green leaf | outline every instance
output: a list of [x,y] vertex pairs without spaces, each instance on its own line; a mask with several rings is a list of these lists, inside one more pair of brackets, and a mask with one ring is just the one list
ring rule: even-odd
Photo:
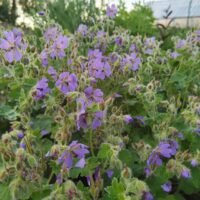
[[109,198],[115,200],[125,200],[125,190],[124,185],[115,178],[113,178],[112,185],[107,187],[106,189],[105,189],[108,194]]
[[1,105],[0,108],[0,117],[5,118],[3,119],[7,119],[11,121],[16,120],[19,115],[16,111],[16,110],[12,108],[8,105]]
[[23,88],[27,94],[27,91],[28,93],[30,89],[34,86],[35,86],[36,82],[36,79],[34,79],[28,78],[30,79],[25,79],[23,84]]
[[194,168],[190,171],[192,172],[192,179],[191,180],[193,184],[196,188],[200,188],[200,172],[199,168]]
[[10,190],[8,186],[4,184],[0,184],[0,199],[3,200],[11,200],[12,199],[11,196]]
[[88,158],[87,163],[87,167],[92,170],[93,169],[95,169],[99,164],[98,159],[95,157],[90,157],[92,158]]
[[70,171],[69,176],[72,178],[78,178],[78,177],[82,171],[82,169],[80,168],[72,168]]
[[180,194],[176,194],[174,195],[168,195],[162,198],[158,198],[158,200],[185,200]]
[[50,195],[50,194],[52,190],[53,189],[51,185],[47,185],[49,186],[41,186],[43,187],[39,189],[41,190],[38,190],[31,195],[31,200],[40,200]]
[[134,159],[135,160],[137,159],[137,155],[134,156],[134,154],[128,150],[126,149],[120,151],[118,156],[119,158],[122,162],[123,163],[130,167],[132,167],[134,163]]
[[110,157],[112,154],[112,150],[109,144],[104,144],[106,143],[102,144],[98,153],[97,157],[101,159],[105,159]]
[[38,131],[44,130],[51,131],[51,128],[53,123],[53,119],[49,116],[42,115],[38,115],[37,118],[33,119],[32,120],[33,123],[32,128],[36,130],[40,130]]
[[9,187],[11,192],[12,192],[12,197],[14,197],[10,199],[27,199],[31,197],[29,196],[33,195],[31,194],[37,190],[37,189],[36,185],[30,182],[24,181],[20,179],[12,179],[14,180],[10,183]]

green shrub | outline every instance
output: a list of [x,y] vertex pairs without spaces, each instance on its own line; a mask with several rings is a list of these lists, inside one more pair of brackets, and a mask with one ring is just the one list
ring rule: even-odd
[[141,4],[136,4],[133,10],[129,11],[131,12],[126,11],[124,7],[123,7],[120,9],[118,17],[116,19],[116,23],[117,25],[129,30],[131,34],[135,35],[139,34],[143,36],[145,35],[150,36],[155,35],[156,33],[156,28],[154,24],[155,18],[153,17],[153,13],[151,9],[149,7],[140,5]]

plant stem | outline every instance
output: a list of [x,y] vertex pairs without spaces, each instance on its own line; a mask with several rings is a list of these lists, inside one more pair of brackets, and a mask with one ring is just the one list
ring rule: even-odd
[[93,156],[95,156],[94,151],[92,139],[92,131],[91,129],[89,133],[90,147],[92,155]]

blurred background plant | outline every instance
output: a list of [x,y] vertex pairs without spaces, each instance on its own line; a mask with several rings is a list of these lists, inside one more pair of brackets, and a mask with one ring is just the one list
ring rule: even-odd
[[[22,14],[26,17],[30,17],[34,25],[34,16],[40,11],[47,11],[50,18],[62,26],[62,28],[67,30],[72,33],[76,30],[79,24],[83,23],[89,25],[92,21],[96,21],[101,14],[105,7],[104,1],[101,1],[101,5],[97,7],[97,1],[93,0],[53,0],[55,1],[47,0],[48,1],[40,0],[18,0],[20,1],[12,0],[0,0],[0,21],[4,22],[4,26],[7,25],[16,25],[17,20]],[[173,19],[166,25],[161,23],[157,23],[152,10],[148,5],[139,3],[134,4],[131,10],[128,11],[126,7],[126,0],[120,0],[118,8],[119,12],[115,20],[116,25],[128,30],[132,35],[140,35],[149,37],[154,36],[159,40],[163,41],[162,47],[165,49],[172,48],[172,44],[171,37],[175,35],[182,37],[185,37],[187,33],[191,28],[180,28],[170,26]],[[170,7],[163,11],[163,16],[166,20],[171,15],[173,11]],[[24,26],[24,23],[22,19],[21,26]]]
[[15,25],[18,17],[23,14],[26,17],[34,17],[39,11],[48,10],[49,15],[51,19],[53,19],[65,29],[73,33],[77,28],[79,24],[84,23],[88,23],[89,19],[96,19],[100,12],[100,9],[96,7],[95,0],[57,0],[53,1],[47,0],[48,1],[40,0],[18,0],[20,1],[12,0],[10,2],[7,0],[0,0],[0,21],[5,22],[8,24]]
[[139,34],[143,36],[149,36],[156,35],[157,32],[155,24],[155,18],[154,18],[152,10],[148,6],[139,4],[135,4],[134,8],[129,12],[126,10],[123,2],[121,2],[119,14],[116,19],[116,25],[120,26],[130,31],[131,34],[135,35]]
[[50,17],[60,24],[64,29],[68,29],[70,32],[74,32],[77,28],[79,24],[83,23],[87,24],[90,19],[96,19],[100,12],[100,9],[96,7],[95,0],[57,0],[52,2],[50,1],[47,5],[47,6],[49,10]]
[[16,8],[16,0],[12,0],[12,2],[10,2],[7,0],[0,0],[0,21],[10,23],[14,25],[17,17]]

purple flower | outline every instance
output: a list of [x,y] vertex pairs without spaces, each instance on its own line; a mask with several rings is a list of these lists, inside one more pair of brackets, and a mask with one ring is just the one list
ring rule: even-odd
[[80,113],[79,115],[78,113],[77,122],[77,129],[80,130],[80,128],[86,129],[88,127],[87,118],[87,113]]
[[153,49],[148,48],[148,49],[145,50],[144,53],[150,55],[154,54],[153,53]]
[[59,35],[56,39],[51,47],[51,51],[50,54],[51,58],[57,58],[55,57],[61,58],[65,57],[65,52],[64,50],[68,47],[69,43],[69,39],[65,36],[61,35]]
[[174,156],[176,154],[179,147],[178,142],[174,140],[167,140],[166,143],[167,141],[170,145],[171,149],[171,155]]
[[122,46],[123,45],[123,41],[122,37],[118,36],[117,38],[116,36],[115,42],[118,46]]
[[157,151],[158,153],[159,151],[159,154],[166,158],[170,158],[172,155],[172,150],[170,144],[166,143],[160,143],[158,148]]
[[115,18],[118,11],[116,6],[113,4],[111,6],[107,6],[106,13],[106,14],[109,18],[114,19]]
[[175,59],[179,56],[180,56],[180,54],[176,52],[172,52],[170,55],[171,57]]
[[200,42],[200,30],[197,30],[193,33],[195,33],[195,40],[196,42]]
[[100,168],[98,167],[97,166],[92,176],[86,176],[87,182],[90,187],[91,183],[91,180],[92,178],[95,183],[99,181],[100,177]]
[[199,165],[198,161],[196,159],[192,159],[191,162],[192,167],[195,167]]
[[0,49],[3,49],[4,51],[4,56],[6,60],[10,63],[12,63],[14,61],[20,61],[22,58],[22,52],[25,51],[25,50],[27,46],[23,41],[22,37],[22,33],[17,29],[13,29],[12,31],[4,32],[4,40],[2,37],[0,40]]
[[149,37],[151,38],[147,38],[144,42],[144,46],[145,48],[144,53],[149,54],[147,55],[152,55],[153,54],[153,50],[156,45],[156,41],[155,37]]
[[75,165],[75,167],[83,168],[85,165],[85,155],[89,153],[88,148],[86,145],[79,143],[76,141],[72,141],[70,145],[68,147],[61,155],[58,159],[58,163],[61,164],[62,164],[62,168],[67,169],[69,169],[73,167],[74,162],[74,158],[78,158],[78,162]]
[[170,158],[176,154],[178,147],[178,143],[176,141],[172,140],[164,140],[159,143],[158,147],[155,148],[150,155],[147,161],[147,165],[150,166],[161,166],[162,164],[162,158]]
[[90,86],[88,87],[84,90],[84,92],[90,103],[91,102],[96,102],[98,103],[103,101],[103,92],[99,89],[94,89]]
[[77,129],[80,130],[80,128],[86,129],[88,127],[87,120],[87,114],[86,109],[87,105],[86,101],[82,98],[78,98],[77,101],[77,108],[78,106],[77,111],[78,109],[77,116]]
[[102,52],[98,49],[92,50],[90,49],[88,53],[89,60],[101,59],[103,57]]
[[85,145],[77,142],[78,141],[72,141],[70,145],[69,146],[72,152],[80,159],[85,157],[86,156],[84,155],[89,153],[88,148],[89,147]]
[[104,112],[103,111],[99,111],[95,113],[95,116],[93,121],[92,122],[92,129],[96,129],[102,125],[102,120],[104,116]]
[[108,169],[106,172],[106,173],[108,177],[108,178],[112,178],[114,172],[112,171],[114,170]]
[[45,15],[45,12],[44,11],[40,11],[39,10],[38,15],[43,16]]
[[75,91],[78,85],[77,82],[77,78],[75,74],[71,74],[68,72],[62,72],[59,76],[58,80],[57,80],[55,85],[58,87],[63,94],[66,94],[70,92]]
[[83,36],[84,37],[87,35],[88,31],[88,27],[86,25],[82,24],[80,24],[77,30],[77,32]]
[[186,44],[186,40],[179,40],[177,44],[176,43],[176,48],[179,49],[185,46]]
[[139,67],[139,66],[141,63],[141,61],[139,57],[137,57],[137,53],[133,52],[135,53],[131,53],[131,55],[127,55],[126,57],[122,59],[122,67],[124,68],[126,66],[133,71],[137,71]]
[[187,179],[191,178],[191,174],[189,169],[183,169],[181,173],[181,176],[186,179]]
[[76,163],[75,167],[82,168],[84,168],[85,164],[86,164],[85,159],[86,158],[82,158]]
[[181,139],[184,139],[183,133],[179,132],[178,134],[177,132],[177,137]]
[[49,131],[45,130],[42,130],[41,133],[42,136],[44,136],[49,134]]
[[61,173],[59,173],[56,177],[56,181],[58,185],[61,185],[63,182],[63,177]]
[[197,128],[193,131],[197,134],[196,135],[200,136],[200,128]]
[[19,29],[15,28],[13,30],[14,35],[17,37],[17,36],[22,37],[24,35],[22,33]]
[[163,157],[168,158],[169,158],[176,154],[178,147],[178,143],[176,141],[172,140],[167,140],[165,141],[161,141],[159,144],[158,149],[157,147],[157,152],[159,152]]
[[43,66],[45,67],[48,66],[48,53],[46,49],[45,49],[41,52],[40,57],[39,55],[42,65]]
[[[89,119],[88,117],[90,113],[89,114],[86,110],[88,105],[91,103],[82,98],[78,98],[77,101],[77,111],[78,109],[76,122],[77,124],[77,129],[80,130],[80,128],[86,129],[87,127],[88,129],[88,123]],[[96,129],[102,125],[102,121],[104,116],[104,112],[102,111],[98,111],[94,113],[92,113],[94,118],[91,123],[91,125],[92,129]]]
[[97,32],[97,38],[99,39],[107,37],[106,36],[106,32],[101,30]]
[[137,52],[137,49],[135,44],[132,44],[129,49],[130,52]]
[[91,177],[90,176],[86,176],[86,178],[88,186],[92,185],[91,184]]
[[62,164],[62,168],[64,168],[68,169],[72,168],[73,162],[73,158],[71,153],[67,151],[64,151],[60,157],[58,159],[58,164]]
[[134,123],[139,124],[143,126],[145,125],[144,116],[135,116],[134,118],[133,116]]
[[161,184],[161,188],[163,189],[163,191],[167,192],[171,192],[172,188],[172,186],[171,182],[167,182],[162,185]]
[[133,118],[129,115],[125,115],[124,118],[124,122],[125,120],[126,124],[128,124],[132,122],[133,122]]
[[45,41],[48,43],[52,41],[54,41],[57,36],[59,32],[58,33],[58,28],[56,27],[50,27],[45,31],[44,35]]
[[111,53],[109,56],[109,61],[110,63],[114,63],[119,59],[119,55],[115,53]]
[[48,79],[46,78],[42,78],[42,79],[38,81],[36,86],[36,90],[34,94],[34,98],[37,100],[43,99],[50,91],[50,88],[48,86]]
[[100,178],[100,167],[98,167],[100,166],[96,167],[94,174],[94,181],[98,181]]
[[145,200],[154,200],[153,195],[149,192],[143,192],[143,196],[142,199]]
[[17,135],[18,138],[21,139],[24,137],[24,133],[23,132],[19,132]]
[[162,165],[162,161],[159,155],[156,151],[153,151],[150,155],[147,161],[147,165],[150,166],[161,166]]
[[151,175],[151,169],[149,167],[145,167],[144,171],[147,178]]
[[98,59],[93,59],[89,61],[89,72],[90,76],[101,79],[102,80],[106,79],[105,78],[110,76],[111,74],[111,67],[108,62],[105,59],[101,58],[103,59],[96,58]]
[[56,82],[57,78],[57,73],[55,69],[51,66],[48,68],[48,73]]
[[26,149],[26,144],[22,142],[21,142],[19,146],[20,146],[20,148]]
[[156,39],[154,36],[152,37],[146,38],[145,42],[144,43],[145,46],[152,47],[155,45]]

